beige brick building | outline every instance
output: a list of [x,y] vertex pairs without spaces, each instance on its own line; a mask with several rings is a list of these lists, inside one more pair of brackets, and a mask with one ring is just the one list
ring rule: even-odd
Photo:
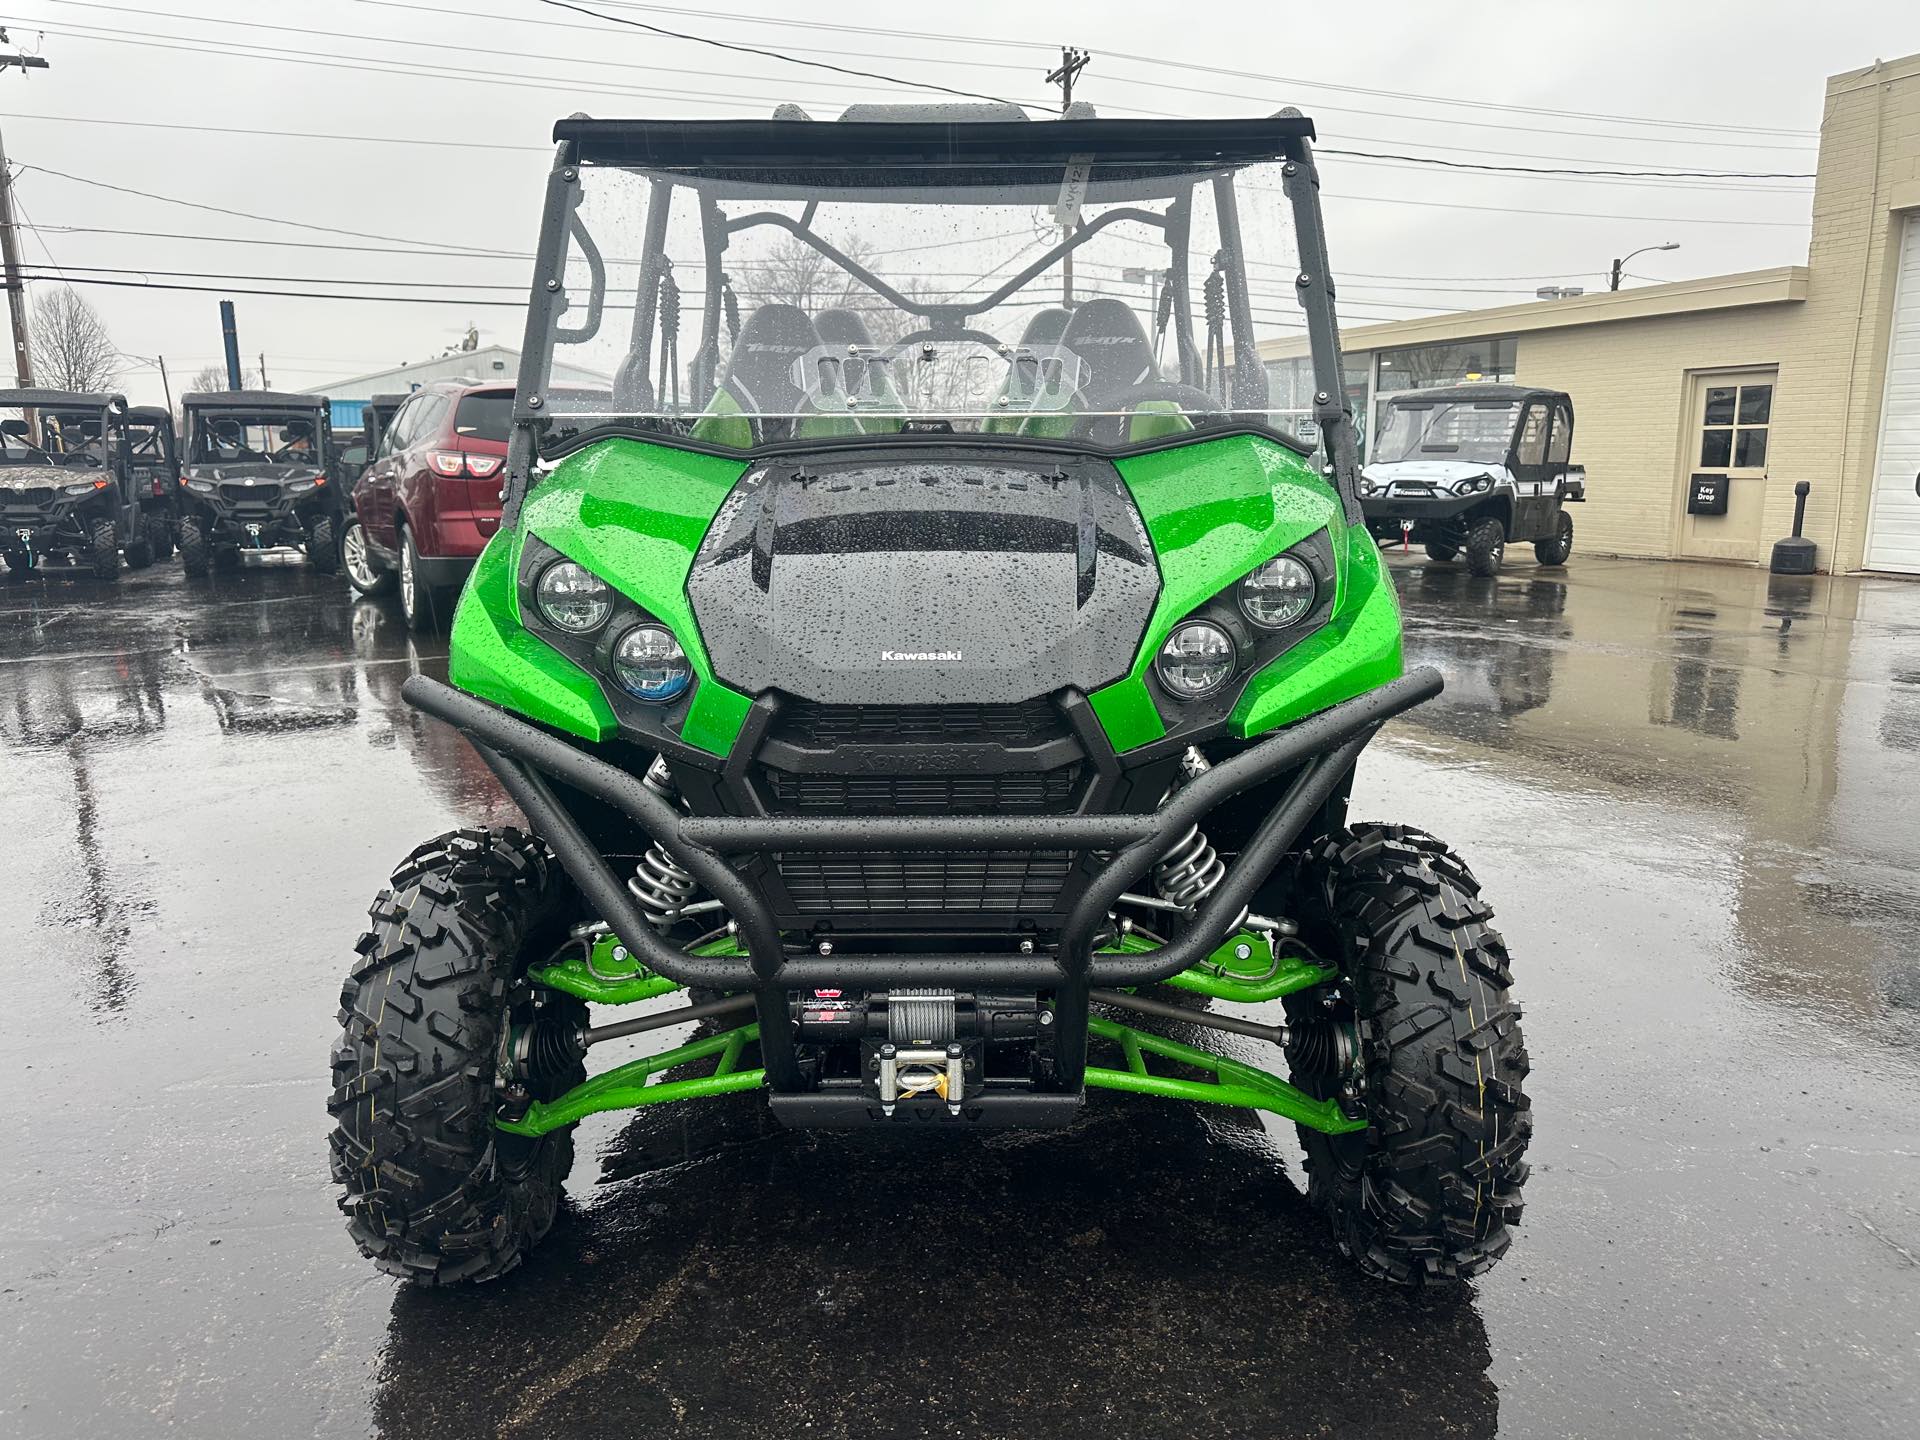
[[[1387,393],[1481,377],[1563,388],[1576,405],[1574,459],[1587,466],[1589,502],[1575,513],[1581,551],[1765,563],[1773,541],[1790,532],[1796,481],[1811,482],[1805,533],[1818,544],[1821,569],[1920,573],[1920,149],[1920,55],[1834,76],[1828,82],[1806,264],[1349,329],[1344,332],[1350,392],[1368,430]],[[1690,479],[1701,474],[1727,476],[1725,515],[1687,514]],[[1281,340],[1261,347],[1278,388],[1300,388],[1302,347]]]

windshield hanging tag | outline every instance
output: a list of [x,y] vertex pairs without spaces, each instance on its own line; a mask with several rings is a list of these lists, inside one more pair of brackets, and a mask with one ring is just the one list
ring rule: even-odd
[[1089,153],[1069,156],[1059,193],[1052,210],[1052,216],[1056,224],[1064,228],[1077,227],[1088,186],[1093,155]]

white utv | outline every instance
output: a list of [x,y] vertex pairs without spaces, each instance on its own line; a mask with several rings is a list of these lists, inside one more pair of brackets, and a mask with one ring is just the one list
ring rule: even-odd
[[1508,542],[1531,543],[1540,565],[1565,565],[1573,546],[1573,522],[1565,504],[1585,501],[1585,468],[1570,463],[1574,408],[1565,391],[1478,382],[1454,387],[1403,392],[1391,397],[1359,486],[1368,528],[1382,544],[1395,540],[1423,544],[1430,559],[1444,563],[1463,553],[1473,574],[1490,577],[1499,571]]

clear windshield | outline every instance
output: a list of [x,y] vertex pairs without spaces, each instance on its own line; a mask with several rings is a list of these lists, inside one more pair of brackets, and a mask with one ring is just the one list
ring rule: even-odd
[[647,424],[742,448],[767,440],[916,430],[1066,436],[1120,443],[1234,418],[1290,429],[1309,412],[1270,403],[1259,342],[1300,335],[1306,322],[1295,291],[1298,257],[1279,161],[1220,171],[1051,161],[981,177],[916,165],[910,183],[872,183],[852,160],[824,168],[736,177],[587,165],[550,334],[548,416]]
[[1381,431],[1372,444],[1371,464],[1418,460],[1460,460],[1478,464],[1503,464],[1507,457],[1519,407],[1517,402],[1431,402],[1387,405]]
[[104,416],[100,411],[10,407],[0,407],[0,464],[36,466],[59,465],[101,466],[107,462]]
[[196,412],[193,419],[190,464],[261,463],[321,465],[317,420],[312,415],[238,411]]

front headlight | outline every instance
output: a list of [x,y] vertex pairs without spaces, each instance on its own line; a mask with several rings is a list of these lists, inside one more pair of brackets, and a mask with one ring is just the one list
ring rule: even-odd
[[1241,610],[1250,622],[1265,629],[1280,629],[1293,624],[1312,610],[1317,594],[1316,581],[1310,569],[1300,560],[1291,555],[1281,555],[1258,567],[1240,582],[1238,589]]
[[1451,488],[1455,495],[1470,495],[1490,489],[1493,483],[1490,476],[1483,475],[1454,482]]
[[1178,625],[1169,636],[1156,658],[1156,673],[1171,694],[1184,701],[1203,699],[1221,689],[1234,674],[1237,654],[1232,639],[1220,626],[1204,620],[1191,620]]
[[286,482],[284,488],[286,494],[293,495],[301,494],[313,489],[321,481],[316,477],[301,477],[291,479]]
[[217,486],[210,480],[195,476],[183,477],[182,484],[196,493],[209,494],[213,493]]
[[669,630],[659,625],[642,623],[626,631],[612,650],[612,668],[616,680],[627,693],[642,701],[659,704],[672,701],[686,691],[692,680],[692,668],[680,645]]
[[535,601],[541,616],[556,628],[571,634],[588,634],[605,623],[612,611],[613,593],[610,585],[575,562],[560,560],[550,564],[541,572],[535,587]]
[[70,483],[62,486],[62,494],[71,497],[76,497],[90,494],[96,490],[105,488],[108,482],[104,480]]
[[1358,493],[1363,497],[1370,497],[1377,493],[1379,487],[1369,478],[1362,476],[1359,480],[1357,485]]

